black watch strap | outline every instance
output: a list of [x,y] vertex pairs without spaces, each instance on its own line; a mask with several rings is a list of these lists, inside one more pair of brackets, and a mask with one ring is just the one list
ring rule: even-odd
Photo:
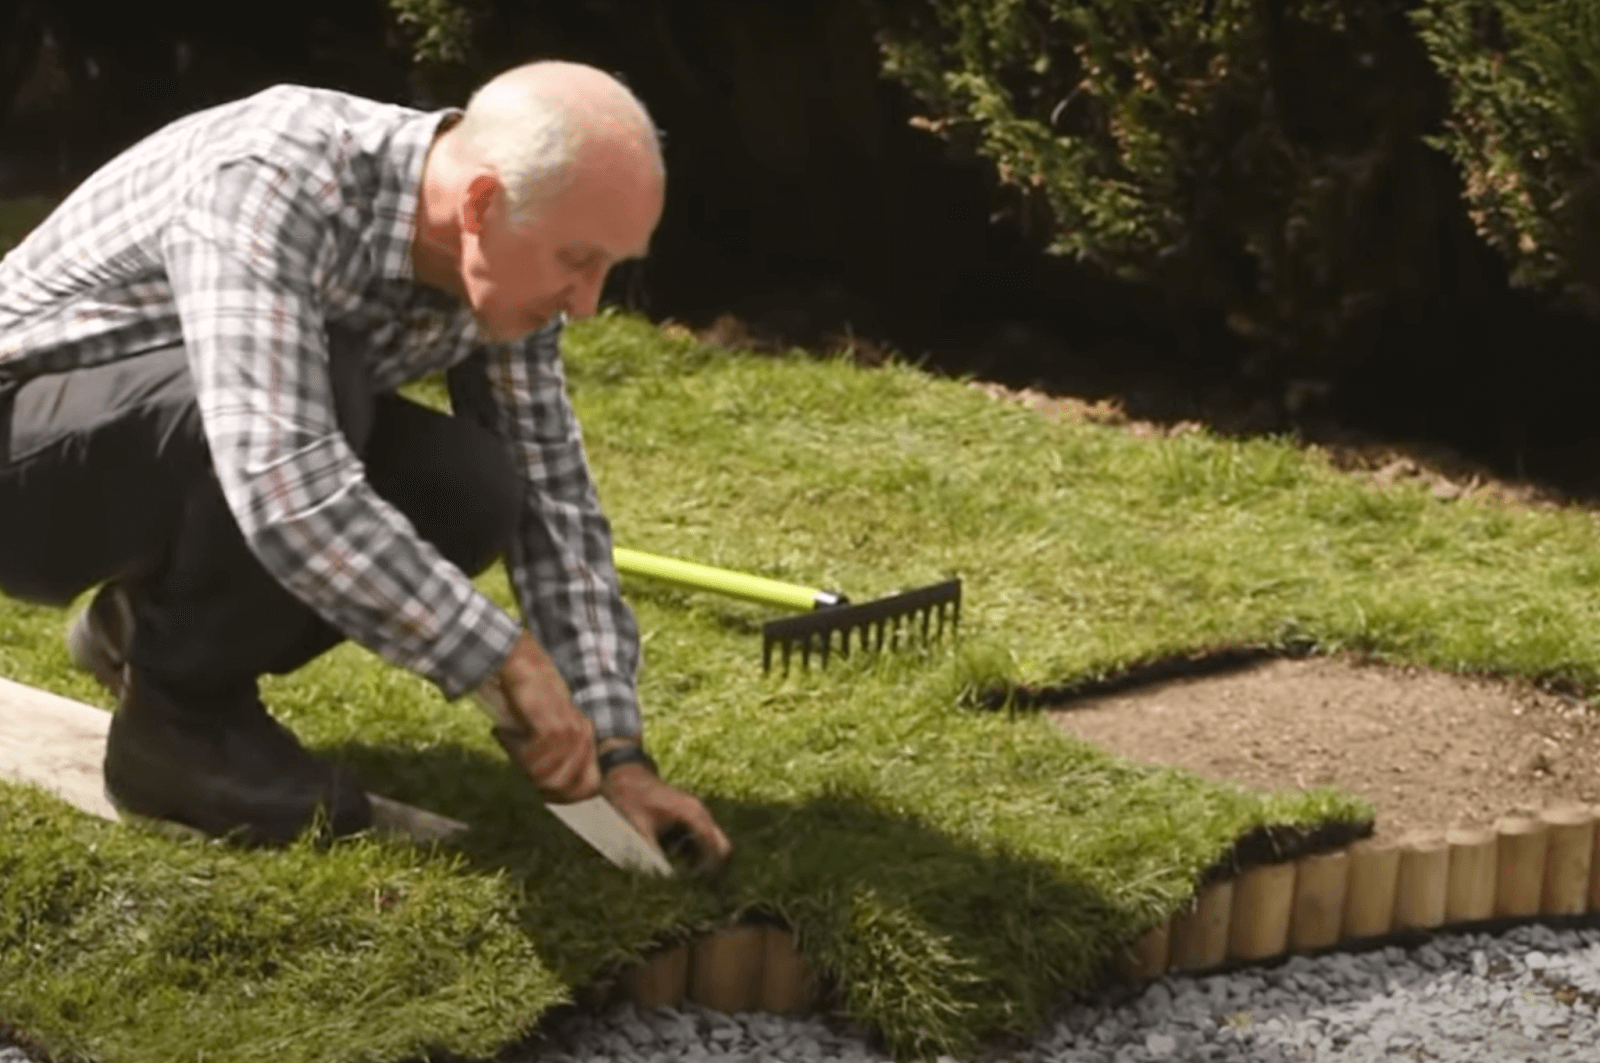
[[641,763],[653,774],[659,776],[657,765],[651,756],[639,744],[628,744],[613,748],[598,755],[598,764],[601,775],[605,775],[613,768],[626,763]]

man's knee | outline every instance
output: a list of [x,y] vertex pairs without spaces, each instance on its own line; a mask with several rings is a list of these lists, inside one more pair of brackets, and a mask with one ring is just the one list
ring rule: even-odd
[[0,510],[9,518],[0,524],[0,587],[9,595],[50,604],[63,604],[87,587],[141,567],[163,551],[175,530],[176,516],[189,485],[209,469],[209,458],[182,349],[174,347],[103,365],[33,378],[10,391],[0,452]]

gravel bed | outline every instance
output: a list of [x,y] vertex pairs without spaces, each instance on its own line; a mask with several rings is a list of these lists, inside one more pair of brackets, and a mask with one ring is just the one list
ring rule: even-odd
[[[1167,1060],[1184,1063],[1363,1063],[1372,1059],[1457,1063],[1600,1063],[1600,929],[1527,926],[1497,934],[1440,934],[1421,946],[1289,960],[1276,966],[1200,976],[1173,976],[1064,1006],[1034,1041],[985,1052],[986,1063],[1138,1063]],[[862,1031],[817,1017],[790,1019],[760,1014],[726,1016],[687,1004],[681,1009],[645,1011],[622,1005],[602,1014],[575,1014],[557,1022],[538,1043],[503,1056],[503,1063],[740,1063],[775,1060],[803,1063],[878,1063],[890,1060]],[[34,1063],[20,1050],[0,1046],[0,1063]]]
[[[1142,1063],[1162,1060],[1225,1063],[1363,1063],[1372,1059],[1488,1063],[1600,1063],[1600,930],[1527,926],[1498,934],[1440,934],[1422,946],[1290,960],[1274,966],[1201,976],[1173,976],[1063,1008],[1033,1043],[987,1052],[985,1059],[1021,1063]],[[812,1018],[797,1020],[761,1015],[724,1016],[691,1006],[676,1011],[640,1012],[624,1004],[604,1015],[571,1017],[540,1048],[514,1056],[514,1063],[729,1063],[764,1060],[873,1063],[890,1059],[859,1033]]]

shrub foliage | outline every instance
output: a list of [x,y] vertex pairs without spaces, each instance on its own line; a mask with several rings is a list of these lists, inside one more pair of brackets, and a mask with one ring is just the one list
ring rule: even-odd
[[[1505,257],[1513,282],[1561,292],[1600,314],[1600,223],[1596,155],[1600,140],[1600,4],[1587,0],[930,0],[901,4],[858,0],[877,30],[884,73],[908,89],[919,112],[912,122],[943,140],[956,156],[987,158],[1000,185],[998,209],[1050,252],[1088,262],[1119,278],[1155,287],[1174,309],[1221,319],[1251,343],[1258,366],[1280,377],[1332,375],[1351,352],[1351,323],[1394,305],[1469,306],[1502,281],[1471,254],[1472,229]],[[387,0],[424,68],[466,84],[484,72],[489,41],[536,17],[485,0]]]
[[1433,0],[1415,16],[1432,61],[1449,80],[1452,107],[1444,131],[1430,142],[1449,153],[1463,172],[1468,213],[1478,233],[1510,261],[1515,282],[1558,292],[1592,315],[1600,311],[1600,6],[1592,0]]
[[932,0],[913,12],[883,10],[885,71],[908,86],[926,113],[915,120],[954,147],[989,157],[1026,223],[1045,226],[1049,250],[1091,261],[1124,278],[1158,285],[1181,307],[1216,311],[1269,354],[1325,352],[1344,323],[1373,304],[1435,281],[1440,212],[1420,137],[1437,117],[1439,93],[1414,32],[1397,6],[1377,0],[1301,0],[1264,4],[1246,0]]

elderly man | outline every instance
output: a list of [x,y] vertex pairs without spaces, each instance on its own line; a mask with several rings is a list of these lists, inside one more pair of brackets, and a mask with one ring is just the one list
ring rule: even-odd
[[[558,358],[563,319],[591,314],[611,265],[644,254],[663,207],[664,171],[652,123],[637,99],[608,75],[578,64],[543,62],[512,69],[480,88],[463,111],[425,113],[323,90],[283,86],[179,120],[122,153],[85,181],[0,265],[0,593],[61,606],[94,585],[100,588],[68,636],[72,654],[118,696],[104,763],[108,795],[126,811],[268,843],[293,838],[321,813],[334,835],[363,830],[372,815],[362,789],[342,768],[312,756],[260,703],[258,676],[292,671],[347,637],[432,681],[450,699],[478,690],[511,705],[532,738],[507,747],[545,797],[568,802],[603,791],[646,836],[686,827],[712,859],[730,845],[698,799],[659,780],[643,747],[635,681],[640,641],[612,569],[610,530],[597,502]],[[530,632],[475,588],[470,577],[505,555]],[[445,369],[455,415],[443,415],[396,396],[397,385]]]

